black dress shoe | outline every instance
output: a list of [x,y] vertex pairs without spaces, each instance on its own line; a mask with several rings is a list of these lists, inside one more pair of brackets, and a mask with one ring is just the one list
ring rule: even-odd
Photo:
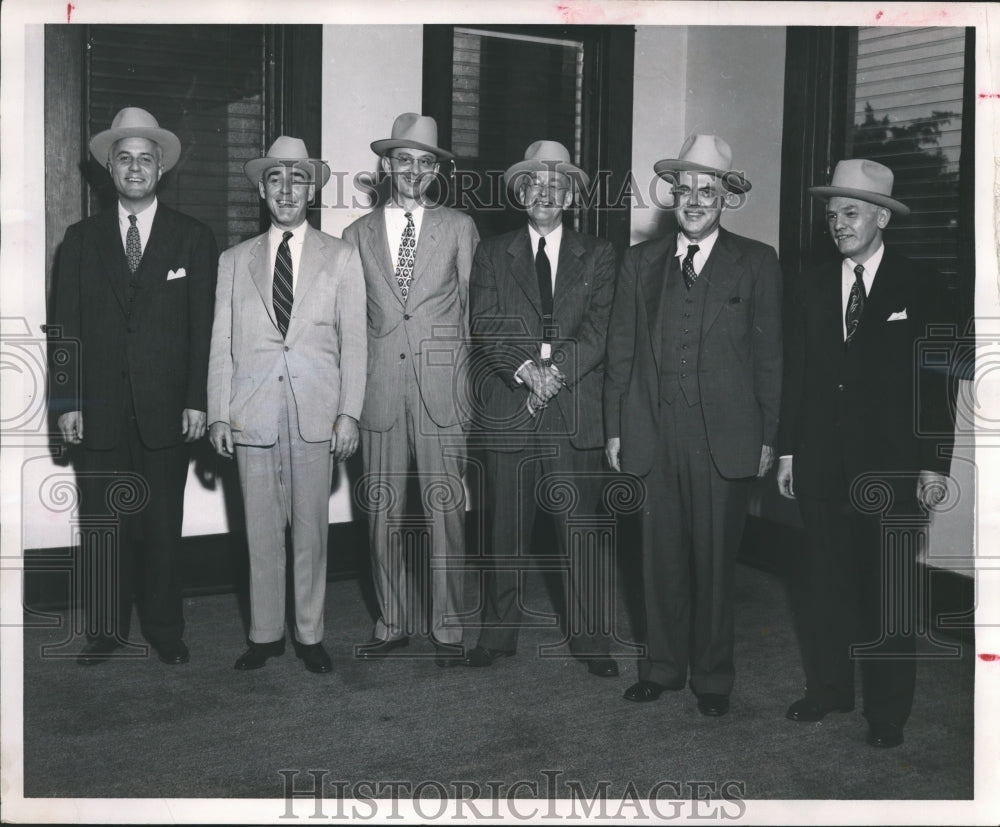
[[712,717],[718,717],[727,714],[729,710],[729,697],[725,695],[713,693],[703,693],[698,696],[698,709],[701,714]]
[[277,657],[284,653],[285,641],[283,637],[277,641],[264,643],[256,643],[251,641],[248,649],[235,663],[234,668],[242,671],[260,669],[270,657]]
[[447,668],[458,666],[463,664],[464,660],[464,651],[461,644],[446,644],[433,641],[435,652],[434,662],[438,667]]
[[590,674],[600,677],[617,677],[619,674],[618,664],[612,659],[608,658],[593,658],[587,660],[587,667]]
[[113,638],[107,637],[99,637],[87,643],[81,651],[77,658],[77,663],[81,665],[95,665],[106,662],[117,649],[121,648],[122,644],[118,642]]
[[904,740],[902,727],[891,723],[881,723],[871,722],[869,726],[866,740],[869,745],[880,748],[893,748],[901,745]]
[[158,657],[161,662],[170,665],[180,665],[189,662],[190,658],[190,654],[187,645],[181,640],[167,644],[157,648]]
[[477,646],[469,652],[469,653],[463,661],[464,665],[472,667],[486,667],[490,666],[498,659],[504,657],[510,657],[514,655],[517,650],[500,650]]
[[686,681],[682,679],[681,681],[669,684],[662,684],[652,681],[642,679],[628,688],[623,695],[624,699],[636,702],[646,702],[653,701],[659,698],[664,691],[676,691],[684,688]]
[[409,637],[404,637],[388,640],[381,640],[377,639],[373,640],[368,643],[359,645],[355,647],[355,657],[362,659],[376,659],[385,657],[395,650],[407,646],[409,642]]
[[822,703],[813,698],[805,697],[793,703],[786,712],[786,718],[798,722],[817,722],[823,719],[829,712],[851,712],[854,708],[853,703],[843,705]]
[[308,645],[304,644],[298,644],[297,649],[297,655],[303,662],[307,670],[314,673],[321,674],[330,672],[332,668],[332,664],[329,656],[320,642]]

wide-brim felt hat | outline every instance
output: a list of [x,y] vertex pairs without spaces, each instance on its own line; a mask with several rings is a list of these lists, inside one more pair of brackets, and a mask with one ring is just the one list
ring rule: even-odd
[[438,128],[434,118],[410,112],[399,115],[393,123],[390,138],[373,141],[370,146],[373,151],[380,156],[386,155],[390,150],[398,148],[410,148],[429,152],[437,156],[439,160],[452,160],[456,156],[438,146]]
[[331,172],[329,166],[319,159],[310,158],[305,143],[302,139],[280,135],[272,144],[264,157],[248,161],[244,166],[244,173],[254,185],[260,181],[265,172],[277,166],[300,166],[311,165],[313,169],[313,182],[319,189],[328,182]]
[[106,164],[109,160],[109,154],[115,142],[125,138],[135,137],[151,140],[158,144],[162,153],[161,163],[164,173],[176,164],[181,154],[181,144],[179,138],[172,132],[160,127],[155,117],[146,110],[136,107],[127,107],[122,109],[115,115],[110,128],[98,133],[91,138],[89,145],[90,152],[99,163]]
[[568,149],[559,142],[547,140],[538,140],[531,144],[526,150],[524,159],[514,164],[505,171],[504,178],[506,185],[512,188],[516,186],[518,178],[522,175],[538,172],[555,172],[565,174],[579,186],[587,187],[589,183],[589,176],[571,161]]
[[865,159],[846,159],[837,163],[830,185],[810,187],[808,191],[813,196],[823,200],[838,196],[853,198],[875,204],[904,216],[910,214],[910,208],[901,202],[891,197],[894,179],[893,171],[881,163]]
[[724,187],[732,192],[745,193],[753,187],[742,171],[734,170],[732,166],[732,151],[730,145],[719,136],[706,134],[693,134],[686,139],[677,158],[658,160],[654,165],[654,171],[659,177],[675,182],[677,172],[703,172],[712,174],[720,178]]

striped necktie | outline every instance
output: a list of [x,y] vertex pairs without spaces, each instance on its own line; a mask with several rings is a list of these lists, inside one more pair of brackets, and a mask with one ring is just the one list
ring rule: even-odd
[[845,313],[846,333],[845,344],[849,344],[857,331],[864,308],[867,296],[863,280],[864,269],[863,265],[859,264],[854,269],[856,279],[851,288]]
[[272,293],[274,310],[279,329],[283,337],[286,335],[290,319],[290,313],[293,301],[293,273],[291,256],[288,242],[294,233],[286,231],[278,248],[275,260]]

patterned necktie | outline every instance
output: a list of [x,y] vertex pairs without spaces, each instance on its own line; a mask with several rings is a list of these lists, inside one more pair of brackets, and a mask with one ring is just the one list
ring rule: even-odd
[[409,288],[412,280],[414,265],[416,243],[415,238],[415,227],[411,211],[406,213],[407,224],[402,233],[396,269],[397,283],[404,301],[407,299]]
[[535,262],[535,266],[541,300],[543,328],[542,337],[542,343],[544,350],[542,354],[544,358],[548,350],[544,345],[550,344],[553,312],[553,299],[551,269],[549,258],[545,252],[546,242],[544,237],[540,237]]
[[137,225],[137,219],[135,215],[129,215],[128,217],[130,224],[126,234],[126,257],[130,273],[135,273],[140,265],[142,256],[142,252],[140,236]]
[[857,329],[863,312],[866,300],[866,292],[863,280],[864,267],[859,264],[854,269],[856,279],[851,289],[845,314],[846,330],[845,344],[849,344]]
[[682,270],[684,281],[686,286],[689,291],[697,278],[697,274],[694,268],[693,260],[694,256],[699,250],[699,246],[693,244],[688,246],[686,255],[682,264]]
[[293,273],[291,256],[288,242],[294,233],[285,231],[278,248],[275,260],[272,290],[273,305],[279,329],[284,338],[287,332],[293,300]]

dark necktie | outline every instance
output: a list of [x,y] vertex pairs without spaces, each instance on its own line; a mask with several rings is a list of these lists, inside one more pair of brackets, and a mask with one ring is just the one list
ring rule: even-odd
[[142,256],[142,252],[140,236],[137,225],[137,219],[135,215],[129,215],[128,217],[130,224],[126,234],[126,257],[130,273],[135,273],[140,265]]
[[553,301],[551,267],[548,257],[545,252],[546,241],[544,237],[539,237],[538,248],[535,258],[535,266],[541,302],[543,328],[542,337],[542,343],[550,343],[553,312]]
[[854,269],[856,278],[849,295],[845,314],[846,332],[845,344],[849,344],[857,329],[863,312],[866,300],[866,292],[863,280],[864,267],[859,264]]
[[689,291],[697,278],[697,274],[694,268],[693,260],[694,256],[699,250],[699,246],[693,244],[688,246],[686,255],[682,264],[682,270],[684,281],[686,286]]
[[293,300],[293,270],[288,240],[294,235],[289,231],[285,231],[278,248],[275,260],[272,290],[273,305],[279,329],[284,338],[287,332]]
[[404,301],[407,299],[409,288],[412,280],[415,256],[415,226],[411,212],[405,212],[407,223],[402,233],[396,269],[397,283]]

